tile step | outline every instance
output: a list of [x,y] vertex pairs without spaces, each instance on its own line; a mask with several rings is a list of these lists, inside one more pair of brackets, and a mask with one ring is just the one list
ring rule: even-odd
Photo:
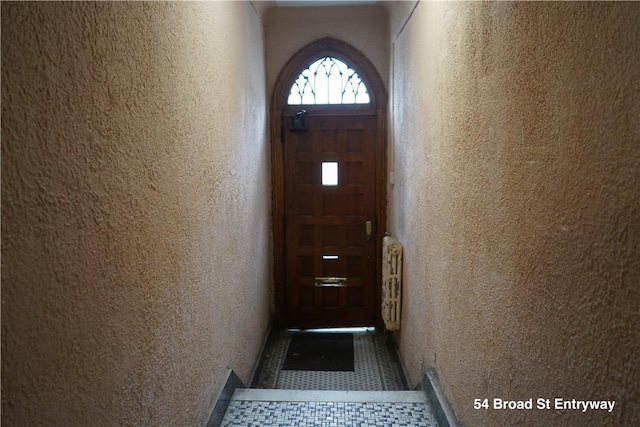
[[240,388],[235,391],[232,397],[232,401],[294,402],[338,402],[361,403],[427,403],[426,395],[421,391],[337,391],[315,390],[294,390],[272,389],[244,389]]
[[343,391],[260,389],[236,389],[220,427],[327,427],[380,426],[409,427],[439,427],[423,391]]

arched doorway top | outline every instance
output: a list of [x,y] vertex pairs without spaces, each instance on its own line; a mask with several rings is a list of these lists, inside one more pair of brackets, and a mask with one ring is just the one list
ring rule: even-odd
[[366,84],[359,75],[351,66],[340,59],[333,56],[324,56],[312,63],[299,74],[291,87],[288,99],[288,105],[333,105],[356,104],[370,104],[370,98]]
[[315,62],[326,57],[335,58],[344,63],[353,70],[357,77],[367,89],[367,95],[370,99],[369,105],[373,108],[380,108],[386,103],[386,95],[382,81],[375,67],[364,54],[349,44],[333,38],[324,38],[312,42],[295,53],[282,69],[276,82],[272,98],[272,108],[279,110],[287,105],[292,88],[303,71]]

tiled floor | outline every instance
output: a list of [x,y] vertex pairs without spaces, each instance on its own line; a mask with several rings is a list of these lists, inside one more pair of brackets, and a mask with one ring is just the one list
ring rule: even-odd
[[237,390],[222,424],[223,427],[239,426],[286,426],[331,427],[346,426],[425,427],[438,427],[427,404],[424,394],[420,392],[344,392],[314,391],[290,393],[283,396],[281,390]]
[[354,333],[354,372],[282,370],[282,366],[294,331],[280,331],[272,334],[263,354],[262,366],[256,383],[252,389],[237,389],[222,422],[222,427],[243,426],[279,427],[283,426],[316,427],[376,426],[395,427],[438,427],[423,392],[406,391],[406,386],[401,369],[397,363],[387,337],[382,333],[367,331]]
[[403,375],[391,352],[396,350],[391,349],[388,338],[383,332],[367,331],[354,332],[354,360],[355,368],[353,372],[328,372],[283,370],[282,367],[291,338],[295,332],[283,330],[273,333],[265,349],[263,356],[263,363],[258,382],[253,388],[313,390],[406,390]]

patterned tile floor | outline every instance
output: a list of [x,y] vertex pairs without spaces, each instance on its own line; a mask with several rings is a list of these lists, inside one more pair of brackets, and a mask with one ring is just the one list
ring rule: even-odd
[[308,390],[303,392],[294,390],[239,389],[235,393],[222,424],[223,427],[242,426],[329,426],[346,426],[425,427],[438,427],[428,405],[426,396],[423,392],[411,391],[330,391]]
[[401,369],[396,363],[386,335],[372,331],[354,332],[354,372],[289,371],[281,369],[294,331],[280,331],[272,334],[263,354],[262,367],[253,389],[237,389],[221,424],[224,427],[247,426],[281,427],[285,426],[308,427],[367,427],[371,426],[398,427],[438,427],[423,392],[400,391],[407,389]]
[[295,332],[283,330],[273,332],[263,354],[262,365],[257,382],[253,388],[310,390],[407,390],[400,367],[396,362],[387,336],[383,333],[372,331],[364,331],[354,332],[354,372],[332,372],[283,370],[282,368],[291,338]]
[[282,426],[311,427],[357,427],[373,426],[396,427],[438,427],[427,405],[423,403],[371,403],[349,402],[277,402],[255,401],[232,401],[225,417],[222,423],[222,427],[236,426],[251,426],[278,427]]

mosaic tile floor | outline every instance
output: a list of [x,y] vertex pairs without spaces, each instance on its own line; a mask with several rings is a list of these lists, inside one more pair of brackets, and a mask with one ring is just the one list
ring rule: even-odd
[[[277,395],[280,390],[239,390],[230,405],[221,426],[225,427],[238,426],[260,426],[279,427],[283,426],[330,427],[373,426],[396,427],[437,427],[437,424],[427,404],[423,392],[376,392],[382,394],[374,395],[358,392],[346,395],[335,392],[312,392],[298,393],[300,401]],[[307,399],[305,393],[311,393],[311,398]],[[396,400],[390,402],[384,400]]]
[[273,332],[263,354],[262,367],[257,382],[252,388],[278,389],[317,390],[406,390],[407,388],[403,379],[403,375],[391,352],[387,337],[383,333],[372,331],[354,332],[354,356],[355,368],[353,372],[317,371],[303,371],[283,370],[282,367],[293,332],[284,330]]
[[225,427],[243,426],[280,427],[286,426],[307,427],[367,427],[371,426],[398,427],[437,427],[437,423],[423,392],[406,391],[406,386],[401,369],[394,356],[394,351],[385,334],[372,331],[354,332],[354,372],[282,370],[291,338],[295,332],[289,331],[272,332],[262,357],[260,370],[252,389],[236,389],[221,425]]

